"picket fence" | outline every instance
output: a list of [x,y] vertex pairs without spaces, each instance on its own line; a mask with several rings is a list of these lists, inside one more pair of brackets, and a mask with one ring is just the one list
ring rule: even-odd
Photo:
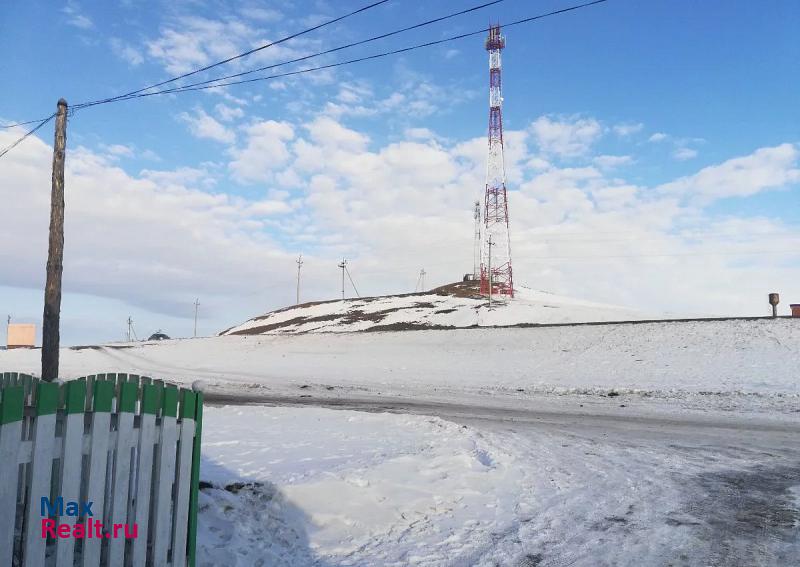
[[[99,374],[59,383],[47,383],[25,374],[3,373],[0,385],[0,566],[27,567],[101,567],[195,567],[195,556],[203,394],[144,377],[124,374]],[[43,537],[42,496],[54,503],[59,496],[66,502],[92,502],[92,517],[63,515],[51,518],[69,534],[78,522],[102,522],[102,537]],[[125,538],[124,528],[113,528],[114,524],[128,524],[130,536],[136,523],[136,538]],[[119,537],[112,537],[112,528]]]

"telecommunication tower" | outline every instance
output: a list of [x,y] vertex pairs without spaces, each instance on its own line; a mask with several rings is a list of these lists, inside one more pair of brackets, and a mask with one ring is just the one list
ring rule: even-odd
[[[502,114],[501,61],[501,52],[505,45],[505,37],[501,35],[499,24],[490,26],[489,34],[485,42],[485,47],[489,54],[489,104],[488,153],[483,222],[484,229],[481,259],[481,279],[480,290],[482,294],[490,295],[490,281],[492,294],[513,296],[513,283],[505,170],[504,164]],[[492,243],[492,262],[488,265],[490,236]]]

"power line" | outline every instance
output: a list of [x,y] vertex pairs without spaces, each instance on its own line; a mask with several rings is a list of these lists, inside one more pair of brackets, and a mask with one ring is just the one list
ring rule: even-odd
[[[340,62],[267,76],[224,83],[209,84],[205,82],[148,93],[142,91],[162,85],[172,81],[167,81],[124,95],[107,99],[73,105],[73,111],[75,110],[122,100],[127,100],[165,94],[208,89],[263,81],[308,73],[386,57],[446,43],[470,37],[487,32],[491,28],[487,27],[477,31],[461,34],[438,40]],[[609,0],[595,0],[589,2],[522,19],[503,25],[506,28],[569,12],[607,2]],[[9,147],[0,152],[0,158],[53,118],[54,114],[43,120],[32,130]],[[262,48],[278,43],[274,42]],[[183,75],[188,76],[196,72]]]
[[[403,48],[315,67],[238,81],[220,82],[236,76],[273,68],[308,59],[393,35],[479,9],[504,0],[497,0],[429,21],[340,47],[285,62],[272,65],[245,73],[222,77],[149,93],[144,91],[187,77],[244,56],[256,51],[287,40],[312,30],[378,5],[389,0],[383,0],[326,23],[260,47],[240,55],[168,80],[117,96],[73,105],[73,111],[79,109],[120,101],[166,94],[210,89],[269,80],[308,73],[377,59],[439,45],[485,33],[490,29],[489,27],[463,34],[459,34],[442,39],[414,45]],[[609,0],[594,0],[588,2],[518,20],[504,25],[505,28],[523,24],[607,2]],[[24,124],[36,122],[31,121],[17,124]]]
[[44,126],[47,123],[55,116],[55,113],[44,119],[35,127],[22,136],[9,146],[0,151],[0,158],[1,158],[27,138]]
[[[207,84],[211,81],[204,81],[183,86],[149,93],[143,92],[122,98],[109,99],[102,101],[97,101],[75,105],[76,108],[84,108],[121,100],[127,100],[165,94],[204,90],[235,85],[252,83],[308,73],[386,57],[446,43],[486,33],[490,27],[471,32],[452,36],[442,39],[414,45],[403,48],[315,67],[237,81],[221,82],[216,82],[224,79],[214,79],[215,84]],[[522,19],[508,24],[504,24],[504,28],[522,24],[607,2],[608,0],[594,0],[594,1],[581,4]]]
[[47,118],[40,118],[37,119],[9,124],[4,125],[0,125],[0,129],[8,129],[40,122]]
[[[462,15],[473,12],[504,1],[506,0],[492,0],[492,1],[429,20],[396,30],[378,35],[365,39],[286,61],[265,66],[229,75],[194,83],[186,86],[197,86],[235,78],[307,60],[376,41],[453,18]],[[141,89],[139,92],[148,89]]]
[[317,30],[373,8],[385,3],[390,0],[380,0],[338,17],[279,39],[209,65],[160,82],[139,89],[125,94],[82,105],[76,105],[77,107],[90,106],[114,101],[123,98],[129,97],[150,89],[159,87],[193,75],[197,74],[242,58],[265,49],[288,41]]

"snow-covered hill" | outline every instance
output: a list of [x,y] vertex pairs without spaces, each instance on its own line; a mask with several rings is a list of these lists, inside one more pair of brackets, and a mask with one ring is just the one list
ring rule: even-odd
[[515,299],[507,301],[493,301],[491,309],[486,298],[479,295],[473,282],[462,282],[437,288],[428,292],[308,303],[277,310],[254,318],[219,334],[227,335],[282,334],[288,333],[376,331],[503,326],[514,325],[638,320],[650,318],[639,312],[621,307],[585,301],[535,290],[522,286],[515,289]]

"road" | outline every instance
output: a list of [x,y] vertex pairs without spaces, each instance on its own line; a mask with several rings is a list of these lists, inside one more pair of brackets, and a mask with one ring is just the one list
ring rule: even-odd
[[578,566],[591,565],[780,566],[800,564],[800,422],[751,419],[737,414],[668,413],[626,412],[615,399],[573,408],[543,403],[538,407],[506,407],[472,403],[369,397],[352,398],[209,394],[208,403],[315,406],[373,412],[392,412],[439,416],[501,439],[504,445],[513,449],[528,477],[520,486],[518,514],[506,532],[492,534],[492,545],[471,557],[454,558],[453,565]]

